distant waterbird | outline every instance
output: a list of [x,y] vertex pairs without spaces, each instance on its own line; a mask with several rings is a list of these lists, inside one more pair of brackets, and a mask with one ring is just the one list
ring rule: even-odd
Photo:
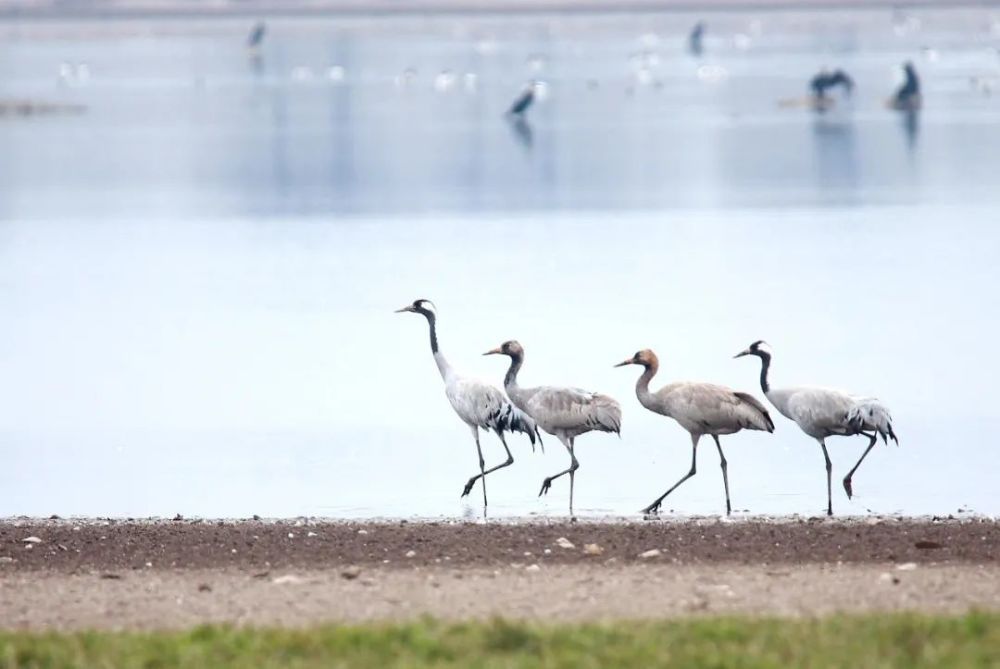
[[772,355],[767,343],[759,339],[734,357],[753,355],[761,360],[760,382],[762,391],[771,403],[782,415],[796,423],[802,431],[819,442],[825,459],[828,499],[827,515],[832,515],[832,465],[825,442],[827,437],[862,435],[869,438],[869,443],[861,457],[843,480],[844,489],[849,499],[853,496],[852,477],[876,443],[879,434],[886,444],[889,437],[898,444],[889,409],[876,398],[855,396],[842,391],[818,387],[803,386],[776,389],[771,387],[768,378]]
[[706,28],[706,24],[702,21],[699,21],[691,30],[688,37],[688,46],[690,54],[697,56],[701,56],[703,52],[703,39]]
[[557,437],[566,448],[571,458],[571,464],[568,468],[543,480],[539,496],[547,493],[553,481],[568,473],[570,477],[570,516],[573,512],[575,473],[579,466],[574,449],[576,437],[591,431],[613,432],[620,435],[622,415],[619,403],[609,396],[575,388],[547,386],[523,388],[519,385],[517,377],[524,360],[524,350],[519,342],[511,340],[503,343],[500,347],[487,351],[484,355],[500,354],[508,356],[511,362],[504,380],[504,387],[508,396],[515,406],[533,419],[541,429]]
[[847,73],[840,69],[829,71],[824,69],[813,77],[810,81],[809,87],[817,99],[824,99],[828,90],[834,87],[839,86],[843,87],[845,95],[850,95],[853,91],[854,85],[854,81]]
[[[488,504],[486,489],[486,475],[513,464],[514,460],[504,436],[505,432],[521,432],[527,434],[534,450],[536,437],[541,445],[541,436],[534,420],[513,405],[500,389],[492,384],[462,375],[451,366],[439,349],[436,330],[436,314],[431,300],[419,299],[395,312],[397,313],[415,313],[424,317],[428,322],[432,355],[445,385],[445,394],[456,414],[470,428],[476,444],[479,461],[480,473],[470,478],[463,489],[462,496],[467,496],[478,480],[482,479],[483,499],[484,507]],[[479,429],[496,432],[508,456],[502,464],[486,469],[479,436]]]
[[507,112],[507,115],[511,117],[522,117],[534,103],[536,95],[536,90],[538,86],[538,82],[533,81],[526,85],[526,86],[518,97],[513,102]]
[[649,383],[659,370],[659,360],[653,351],[645,348],[615,366],[639,365],[645,369],[635,385],[636,395],[641,405],[650,411],[673,419],[690,434],[692,445],[692,459],[690,471],[642,511],[647,514],[657,513],[664,499],[684,482],[696,474],[697,446],[702,435],[711,435],[719,453],[725,492],[727,516],[732,513],[726,460],[718,436],[733,434],[744,429],[773,432],[774,424],[764,406],[752,395],[714,384],[697,382],[677,382],[669,384],[654,392],[649,391]]
[[912,62],[905,62],[903,66],[904,82],[889,101],[888,106],[893,109],[901,111],[914,111],[919,110],[922,105],[922,99],[920,87],[920,81]]
[[248,50],[254,52],[260,48],[266,33],[266,25],[262,20],[253,26],[248,36],[246,44]]

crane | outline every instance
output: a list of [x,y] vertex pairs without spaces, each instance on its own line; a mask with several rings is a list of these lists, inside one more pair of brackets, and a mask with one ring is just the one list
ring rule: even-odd
[[658,358],[652,350],[643,349],[615,366],[639,365],[645,369],[635,385],[637,399],[646,409],[673,419],[690,434],[692,445],[692,461],[690,471],[651,504],[643,510],[645,514],[657,513],[664,499],[679,486],[696,473],[696,457],[698,442],[703,435],[710,434],[718,449],[725,491],[727,515],[731,514],[731,506],[726,461],[718,436],[732,434],[744,429],[773,432],[774,424],[764,406],[754,396],[715,384],[695,382],[678,382],[669,384],[655,392],[650,392],[649,383],[657,373],[659,366]]
[[826,437],[862,435],[869,438],[869,444],[859,460],[843,479],[843,485],[849,500],[853,497],[852,477],[865,458],[877,442],[877,437],[881,436],[885,444],[890,437],[898,446],[898,440],[893,430],[892,417],[887,407],[876,398],[855,396],[842,391],[818,387],[805,386],[776,389],[770,386],[768,375],[772,356],[769,346],[762,340],[758,340],[734,357],[750,355],[758,357],[762,362],[760,380],[762,392],[780,413],[797,424],[802,431],[819,442],[824,456],[826,468],[828,500],[827,515],[832,515],[832,465],[825,443]]
[[546,386],[527,388],[520,387],[516,378],[524,359],[524,350],[519,342],[512,340],[503,343],[500,347],[487,351],[484,355],[502,354],[512,359],[503,384],[508,396],[515,406],[532,418],[541,429],[557,437],[566,448],[571,458],[570,467],[543,480],[539,496],[546,494],[550,489],[552,481],[568,473],[570,477],[570,515],[573,515],[575,472],[580,467],[574,451],[575,438],[590,431],[612,432],[620,435],[622,414],[619,403],[609,396],[574,388]]
[[[480,473],[469,479],[464,488],[462,498],[470,493],[477,480],[482,479],[483,503],[487,507],[486,475],[513,464],[513,458],[504,436],[505,432],[521,432],[527,434],[534,450],[536,437],[541,445],[541,436],[534,421],[511,403],[499,388],[487,382],[461,375],[452,368],[439,349],[436,330],[436,315],[433,302],[425,299],[419,299],[399,309],[395,313],[416,313],[426,318],[429,326],[431,351],[445,386],[445,393],[452,407],[461,420],[470,428],[475,441],[479,458]],[[506,461],[486,470],[479,437],[479,429],[496,432],[507,454]]]

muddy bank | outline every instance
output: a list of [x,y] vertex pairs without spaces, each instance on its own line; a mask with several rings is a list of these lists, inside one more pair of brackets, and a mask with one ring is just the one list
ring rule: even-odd
[[[353,565],[391,569],[421,566],[498,567],[527,562],[547,566],[604,563],[627,565],[632,563],[769,565],[823,563],[879,563],[994,564],[1000,557],[1000,523],[993,520],[870,519],[852,520],[704,520],[604,523],[532,522],[496,523],[424,522],[234,521],[192,521],[0,520],[0,574],[45,570],[65,573],[157,569],[322,569]],[[652,549],[660,552],[655,557],[639,557]]]

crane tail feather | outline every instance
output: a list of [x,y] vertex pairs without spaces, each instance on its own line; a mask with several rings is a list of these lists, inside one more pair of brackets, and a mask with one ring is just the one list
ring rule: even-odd
[[878,400],[869,398],[860,400],[847,412],[846,421],[852,429],[858,431],[871,430],[876,432],[886,445],[890,437],[898,446],[898,439],[893,429],[891,413],[887,407]]

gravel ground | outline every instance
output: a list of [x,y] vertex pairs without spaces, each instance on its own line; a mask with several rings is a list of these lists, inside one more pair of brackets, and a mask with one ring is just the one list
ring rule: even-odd
[[[742,519],[731,521],[710,518],[679,521],[625,522],[506,522],[492,523],[440,522],[233,521],[190,521],[0,520],[0,574],[36,570],[75,571],[159,568],[327,568],[350,564],[408,568],[415,566],[503,566],[528,559],[544,564],[579,564],[614,558],[624,565],[642,560],[638,554],[655,548],[663,552],[660,560],[676,564],[766,564],[895,562],[987,564],[1000,560],[1000,522],[982,519],[970,520],[879,518],[857,520],[795,519]],[[601,556],[588,555],[582,548],[591,543],[601,546]],[[576,548],[561,548],[555,544],[562,537]],[[32,536],[40,542],[25,542]]]
[[817,615],[839,611],[915,610],[952,612],[1000,607],[1000,523],[990,520],[872,519],[860,520],[773,520],[565,523],[514,522],[510,523],[263,521],[188,521],[0,520],[0,627],[13,629],[176,628],[207,622],[302,625],[324,622],[405,619],[428,614],[447,619],[505,617],[550,620],[591,620],[731,613]]

